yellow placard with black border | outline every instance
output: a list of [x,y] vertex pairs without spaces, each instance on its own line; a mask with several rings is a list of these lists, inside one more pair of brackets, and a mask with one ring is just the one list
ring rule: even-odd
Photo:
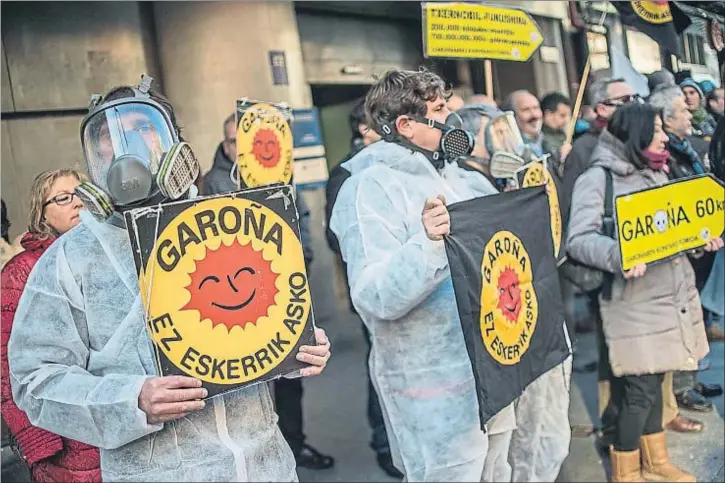
[[646,264],[668,259],[680,253],[704,246],[714,237],[722,236],[725,225],[725,187],[711,175],[701,175],[695,177],[677,180],[665,185],[618,196],[615,201],[616,217],[620,252],[623,270],[628,270],[639,264]]
[[293,176],[293,134],[291,129],[292,111],[287,105],[245,100],[241,100],[237,102],[236,118],[237,122],[236,145],[237,150],[236,173],[240,188],[247,187],[251,188],[277,183],[290,184]]
[[132,210],[125,215],[139,277],[142,303],[161,375],[184,375],[198,378],[209,391],[210,396],[291,373],[305,366],[294,358],[300,345],[314,345],[314,319],[294,197],[290,186],[276,186],[165,204],[151,209]]

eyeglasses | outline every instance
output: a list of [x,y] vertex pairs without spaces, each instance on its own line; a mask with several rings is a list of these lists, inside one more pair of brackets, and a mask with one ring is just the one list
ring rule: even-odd
[[605,106],[614,107],[622,105],[633,103],[642,103],[643,101],[640,95],[636,94],[631,95],[625,95],[613,98],[607,99],[602,102]]
[[61,193],[55,196],[47,201],[43,204],[43,208],[53,203],[57,204],[59,206],[64,206],[70,204],[73,200],[74,197],[79,196],[74,192],[70,193]]

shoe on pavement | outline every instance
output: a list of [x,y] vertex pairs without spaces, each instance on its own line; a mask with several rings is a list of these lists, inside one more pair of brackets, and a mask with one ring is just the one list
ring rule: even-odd
[[704,423],[700,421],[686,417],[680,414],[678,414],[671,422],[667,424],[666,429],[669,430],[684,433],[692,433],[701,432],[704,428]]
[[723,394],[723,387],[717,384],[709,384],[698,381],[695,386],[694,390],[703,396],[709,398],[717,397]]
[[302,448],[299,455],[296,456],[297,466],[315,470],[328,469],[334,466],[334,459],[330,456],[324,455],[305,443]]
[[706,328],[707,337],[709,341],[714,342],[720,342],[725,340],[725,331],[720,327],[716,325],[711,326]]
[[394,465],[392,459],[391,453],[387,452],[377,453],[377,462],[380,468],[388,475],[393,478],[402,479],[404,475]]
[[703,412],[709,412],[713,410],[713,403],[692,388],[683,393],[675,395],[678,406],[682,409]]

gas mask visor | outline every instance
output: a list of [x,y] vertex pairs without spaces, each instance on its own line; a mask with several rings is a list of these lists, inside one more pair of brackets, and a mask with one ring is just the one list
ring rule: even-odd
[[484,141],[488,151],[491,156],[498,152],[504,152],[520,156],[523,154],[525,145],[521,134],[513,114],[510,111],[491,119],[485,128],[484,135]]
[[83,147],[90,177],[96,186],[109,194],[115,204],[124,206],[146,199],[154,195],[157,188],[154,184],[154,178],[159,169],[164,153],[170,151],[174,143],[174,136],[166,118],[159,108],[149,103],[135,101],[116,104],[100,110],[87,119],[82,128]]
[[104,205],[123,207],[135,206],[160,194],[166,199],[177,199],[188,191],[199,173],[199,165],[188,143],[178,141],[170,121],[161,108],[155,102],[134,99],[129,102],[112,103],[107,107],[91,115],[84,123],[82,129],[83,148],[91,179],[95,186],[94,192],[108,195]]

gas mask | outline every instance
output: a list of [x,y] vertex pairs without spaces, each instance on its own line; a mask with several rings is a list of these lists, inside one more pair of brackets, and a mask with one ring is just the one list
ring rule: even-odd
[[455,113],[451,113],[443,124],[429,118],[413,115],[407,116],[419,123],[427,124],[429,128],[439,129],[442,133],[438,151],[430,151],[413,144],[406,140],[402,136],[396,135],[394,125],[384,125],[382,129],[385,140],[399,144],[424,154],[437,169],[442,169],[446,161],[453,162],[462,157],[470,155],[475,146],[474,135],[462,129],[462,119]]
[[133,89],[136,96],[122,98],[100,105],[101,96],[92,96],[89,112],[81,123],[81,142],[91,181],[80,184],[76,191],[88,210],[101,220],[107,220],[113,213],[168,200],[177,200],[191,190],[200,171],[200,167],[190,146],[180,140],[166,110],[148,95],[153,79],[144,75],[139,85]]

